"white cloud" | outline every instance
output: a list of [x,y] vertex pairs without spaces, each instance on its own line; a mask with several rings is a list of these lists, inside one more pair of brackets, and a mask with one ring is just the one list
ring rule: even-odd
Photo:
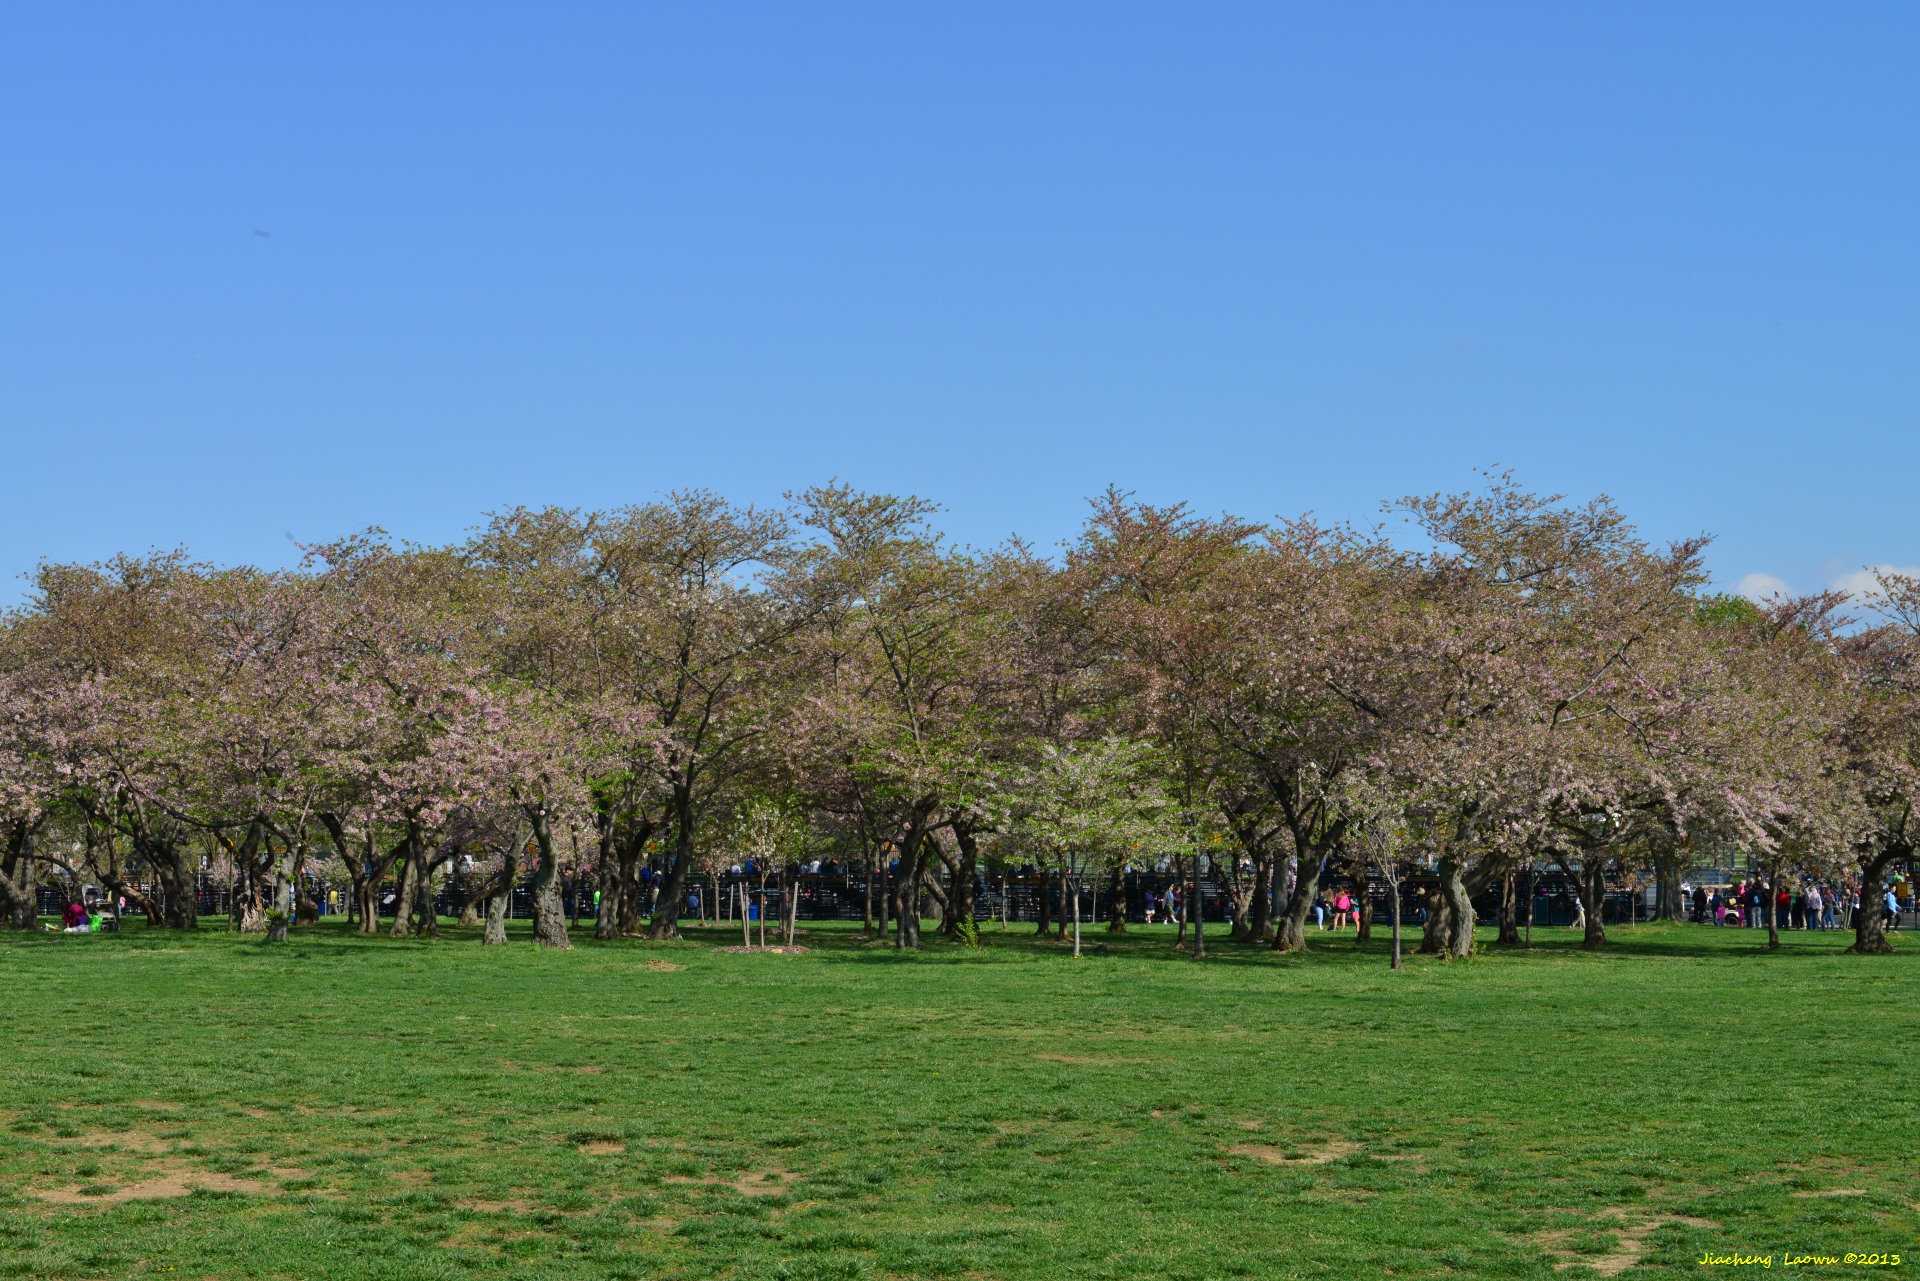
[[1738,594],[1754,602],[1764,602],[1775,596],[1791,596],[1791,589],[1785,581],[1774,575],[1754,571],[1739,579],[1735,589]]
[[1920,577],[1920,567],[1911,566],[1899,567],[1887,563],[1855,570],[1834,579],[1831,585],[1833,589],[1849,593],[1863,601],[1872,601],[1881,595],[1877,577],[1881,573]]

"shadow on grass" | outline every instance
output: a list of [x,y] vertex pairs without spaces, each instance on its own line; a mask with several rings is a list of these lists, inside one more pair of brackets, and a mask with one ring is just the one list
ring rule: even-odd
[[[1782,931],[1779,949],[1767,949],[1765,931],[1678,923],[1610,927],[1607,946],[1596,953],[1583,950],[1581,935],[1562,926],[1536,928],[1531,946],[1497,944],[1493,929],[1479,930],[1478,958],[1503,960],[1644,957],[1694,959],[1771,957],[1785,960],[1842,954],[1852,941],[1851,931]],[[293,929],[289,944],[268,944],[262,936],[230,934],[224,917],[205,917],[197,931],[178,931],[129,920],[119,932],[84,937],[28,930],[0,935],[11,946],[149,951],[227,945],[268,950],[306,945],[351,952],[480,945],[481,929],[442,920],[438,938],[391,938],[387,922],[377,934],[362,934],[347,918],[333,917]],[[1068,959],[1071,945],[1016,923],[1003,930],[991,923],[982,929],[982,946],[971,949],[932,929],[925,932],[920,951],[900,950],[888,938],[867,938],[858,922],[803,923],[795,940],[810,956],[837,964],[998,963]],[[1362,943],[1352,933],[1310,932],[1304,953],[1275,953],[1267,944],[1234,938],[1223,924],[1207,931],[1207,955],[1197,964],[1289,969],[1304,965],[1387,965],[1391,942],[1377,925],[1372,939]],[[1116,934],[1099,923],[1081,933],[1086,958],[1164,965],[1196,965],[1187,946],[1175,947],[1175,927],[1134,925]],[[571,935],[574,950],[590,953],[697,951],[739,946],[739,925],[682,925],[680,939],[660,942],[636,936],[606,941],[593,939],[589,921]],[[1410,963],[1446,964],[1418,953],[1418,925],[1403,930],[1403,954]],[[511,921],[508,949],[533,947],[531,921]]]

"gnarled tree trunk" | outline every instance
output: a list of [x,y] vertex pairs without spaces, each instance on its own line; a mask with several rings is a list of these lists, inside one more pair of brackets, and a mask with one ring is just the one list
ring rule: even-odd
[[1466,873],[1459,861],[1444,854],[1438,861],[1436,868],[1438,883],[1433,893],[1429,895],[1429,915],[1420,952],[1454,959],[1470,955],[1474,945],[1475,915]]
[[963,922],[971,921],[975,914],[975,891],[978,873],[978,845],[974,831],[964,823],[954,822],[953,829],[958,855],[952,874],[948,894],[948,911],[944,926],[947,933],[956,934]]
[[1311,847],[1299,858],[1294,888],[1276,923],[1272,950],[1282,952],[1303,952],[1308,950],[1305,926],[1323,873],[1325,860],[1323,850]]
[[1686,905],[1680,890],[1681,868],[1679,855],[1673,852],[1655,854],[1656,890],[1656,903],[1654,919],[1661,921],[1679,921],[1685,919]]
[[420,889],[421,870],[425,861],[424,841],[420,838],[416,825],[409,821],[407,834],[404,840],[403,863],[400,868],[400,882],[394,920],[389,936],[397,940],[407,938],[412,930],[416,899]]
[[1502,945],[1515,946],[1521,942],[1518,917],[1517,889],[1515,873],[1509,868],[1502,876],[1502,887],[1497,942]]
[[501,868],[489,883],[485,901],[485,919],[481,941],[483,945],[501,945],[507,942],[506,921],[510,910],[512,893],[518,873],[518,857],[522,842],[519,838],[505,851]]
[[571,946],[560,885],[558,862],[553,842],[549,818],[543,806],[531,809],[532,828],[540,859],[531,884],[535,941],[542,947],[565,949]]
[[927,810],[923,808],[914,814],[899,846],[899,873],[895,886],[892,906],[895,918],[896,947],[905,950],[918,950],[921,945],[921,883],[924,869]]
[[688,787],[676,785],[673,797],[673,815],[676,830],[673,849],[647,932],[650,939],[660,941],[678,938],[678,920],[684,906],[687,881],[695,856],[697,814],[692,791]]
[[5,909],[9,930],[32,930],[37,925],[37,885],[34,874],[31,847],[33,825],[23,819],[8,825],[4,850],[0,852],[0,908]]
[[1254,888],[1248,916],[1248,938],[1254,942],[1268,942],[1272,931],[1275,861],[1270,851],[1256,850],[1249,852],[1254,864]]
[[177,841],[149,836],[136,839],[136,850],[152,870],[163,894],[162,916],[166,927],[179,929],[197,929],[198,911],[194,874],[185,851]]
[[1582,866],[1580,883],[1586,919],[1582,946],[1584,950],[1598,950],[1606,945],[1603,915],[1606,889],[1605,876],[1608,858],[1588,850]]
[[1885,882],[1886,874],[1896,861],[1911,854],[1911,850],[1902,845],[1890,845],[1881,849],[1864,867],[1860,884],[1859,905],[1854,915],[1855,942],[1846,950],[1854,954],[1889,954],[1894,950],[1886,935]]

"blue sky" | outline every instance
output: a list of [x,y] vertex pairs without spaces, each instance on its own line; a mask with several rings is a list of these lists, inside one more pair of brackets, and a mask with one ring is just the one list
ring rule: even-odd
[[377,523],[419,541],[455,538],[484,511],[514,504],[613,505],[696,484],[759,502],[828,477],[941,499],[952,534],[982,544],[1014,531],[1048,544],[1076,529],[1087,497],[1111,483],[1206,510],[1369,518],[1383,497],[1472,485],[1476,467],[1502,463],[1536,488],[1614,495],[1650,535],[1716,534],[1711,564],[1725,587],[1758,572],[1810,590],[1869,563],[1920,564],[1912,500],[1920,444],[1920,7],[1909,3],[1121,4],[108,4],[10,3],[0,15],[0,236],[1,600],[31,564],[184,543],[209,559],[288,563],[293,545]]

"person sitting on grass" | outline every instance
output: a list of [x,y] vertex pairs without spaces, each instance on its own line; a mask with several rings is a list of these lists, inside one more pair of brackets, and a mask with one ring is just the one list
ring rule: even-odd
[[70,934],[92,932],[92,925],[85,907],[80,901],[76,900],[69,903],[63,914],[63,932]]

